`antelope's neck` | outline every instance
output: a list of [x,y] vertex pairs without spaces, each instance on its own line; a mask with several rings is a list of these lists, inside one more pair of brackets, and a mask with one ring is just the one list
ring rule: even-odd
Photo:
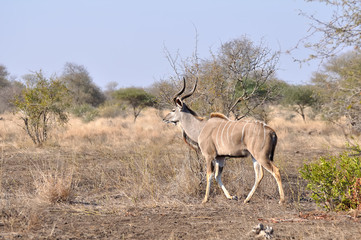
[[183,116],[181,122],[181,126],[182,128],[190,139],[198,143],[198,137],[200,134],[206,122],[205,120],[201,120],[194,116],[190,114],[186,114],[188,115]]

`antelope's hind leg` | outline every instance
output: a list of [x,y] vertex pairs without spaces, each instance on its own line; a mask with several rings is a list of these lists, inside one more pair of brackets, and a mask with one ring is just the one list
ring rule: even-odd
[[272,163],[271,162],[273,172],[272,174],[274,177],[278,185],[278,187],[280,198],[279,204],[283,204],[285,201],[284,191],[283,189],[281,177],[279,169]]
[[284,191],[283,189],[281,177],[279,169],[269,160],[266,160],[261,162],[262,166],[268,171],[270,172],[275,179],[277,183],[279,192],[280,198],[279,204],[283,204],[285,201]]
[[222,173],[225,161],[225,158],[223,157],[217,157],[215,161],[215,178],[219,186],[220,186],[224,193],[227,198],[233,200],[238,200],[238,197],[236,196],[231,196],[225,186],[224,186],[222,181],[221,178]]
[[244,201],[244,203],[250,202],[249,201],[252,197],[255,191],[263,178],[264,175],[262,167],[252,156],[253,165],[255,173],[255,182],[253,187],[249,193],[247,197]]

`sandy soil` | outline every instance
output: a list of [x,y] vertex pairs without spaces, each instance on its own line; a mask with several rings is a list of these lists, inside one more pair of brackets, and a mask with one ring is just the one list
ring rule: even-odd
[[39,207],[30,228],[23,228],[22,224],[12,226],[12,232],[0,222],[0,239],[255,239],[256,236],[251,229],[260,223],[274,228],[273,239],[358,239],[361,235],[361,223],[360,218],[354,219],[347,215],[326,213],[313,210],[301,213],[290,204],[282,206],[277,205],[274,200],[263,202],[257,201],[246,204],[234,201],[230,201],[217,197],[207,204],[174,205],[131,207],[118,210],[114,212],[110,212],[95,204],[83,204],[75,203],[64,205],[49,206],[44,208]]

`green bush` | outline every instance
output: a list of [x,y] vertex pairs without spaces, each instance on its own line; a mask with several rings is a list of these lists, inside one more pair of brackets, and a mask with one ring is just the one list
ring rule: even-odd
[[97,109],[89,104],[83,104],[74,107],[71,112],[77,117],[81,118],[85,123],[95,120],[96,117],[98,117],[99,113]]
[[121,104],[117,104],[107,103],[109,104],[104,104],[103,106],[99,108],[99,113],[100,117],[107,118],[115,118],[119,116],[125,117],[127,116],[126,107],[126,106]]
[[[323,206],[327,210],[342,210],[355,209],[359,207],[361,198],[360,186],[359,185],[361,177],[361,156],[353,155],[350,151],[346,151],[338,156],[327,156],[320,157],[315,163],[306,164],[300,169],[300,173],[303,178],[308,181],[307,187],[312,193],[311,197],[319,206]],[[359,151],[361,150],[358,145],[355,150]]]
[[26,86],[22,91],[20,95],[15,97],[13,101],[14,106],[16,107],[15,112],[19,112],[24,123],[24,129],[35,144],[40,145],[47,140],[49,131],[51,127],[57,124],[66,124],[68,120],[67,108],[69,107],[69,101],[70,97],[68,89],[66,87],[59,79],[53,78],[47,79],[40,71],[25,76]]

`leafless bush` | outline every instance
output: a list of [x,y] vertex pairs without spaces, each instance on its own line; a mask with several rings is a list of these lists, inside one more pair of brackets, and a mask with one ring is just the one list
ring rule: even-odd
[[69,202],[73,196],[74,192],[73,191],[73,169],[64,169],[58,168],[54,170],[42,170],[39,168],[32,172],[36,194],[40,199],[53,204],[61,202]]

